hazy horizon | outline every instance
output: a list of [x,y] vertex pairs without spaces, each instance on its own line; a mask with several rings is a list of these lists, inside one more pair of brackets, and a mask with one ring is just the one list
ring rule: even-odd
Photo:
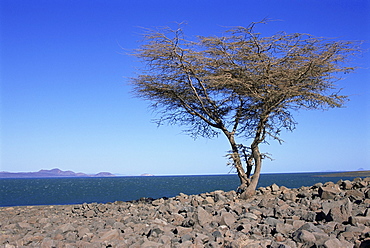
[[[82,171],[74,171],[68,170],[76,174],[82,173],[83,174],[91,176],[92,175],[96,175],[100,173],[109,173],[113,175],[118,177],[145,176],[199,176],[205,176],[210,175],[208,176],[219,175],[233,175],[237,176],[237,172],[221,173],[214,173],[192,174],[153,174],[149,173],[131,174],[133,175],[116,173],[108,171],[101,171],[97,173],[86,173]],[[333,173],[340,172],[349,172],[366,171],[370,171],[370,170],[366,170],[363,168],[359,168],[356,170],[347,171],[339,170],[334,170],[312,171],[296,171],[274,172],[263,172],[260,174],[282,174],[309,173],[328,173],[335,172]],[[18,174],[27,173],[35,173],[39,172],[43,170],[49,171],[57,169],[60,170],[59,168],[48,169],[41,169],[37,171],[28,171],[16,172],[0,171],[0,173],[13,173],[15,174],[20,173]],[[65,173],[66,171],[61,170]]]

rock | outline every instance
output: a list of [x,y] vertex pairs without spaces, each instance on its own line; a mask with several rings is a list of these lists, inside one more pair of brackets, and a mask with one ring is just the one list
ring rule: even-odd
[[326,218],[327,221],[333,221],[341,223],[350,221],[349,220],[349,218],[352,214],[352,204],[348,199],[338,203],[338,202],[330,208]]
[[237,197],[236,191],[232,190],[230,191],[224,193],[226,194],[224,194],[227,199],[232,201],[235,200],[236,196]]
[[180,225],[184,222],[185,218],[183,215],[176,213],[174,214],[172,214],[170,221],[173,225]]
[[41,248],[46,248],[55,247],[55,241],[48,237],[46,237],[46,239],[45,237],[41,243],[41,247],[40,245]]
[[360,178],[356,178],[352,181],[354,181],[354,187],[353,185],[354,190],[356,188],[365,188],[368,184],[368,182],[364,181]]
[[202,233],[196,233],[196,238],[194,239],[198,240],[198,243],[203,244],[203,243],[207,243],[208,242],[210,238],[209,236]]
[[158,237],[164,233],[164,229],[163,231],[160,227],[153,227],[152,230],[151,228],[147,234],[148,239],[149,237],[153,237],[157,238]]
[[244,216],[244,218],[248,219],[252,221],[258,220],[258,216],[252,213],[245,213]]
[[182,236],[191,232],[192,232],[193,229],[192,228],[188,228],[179,226],[180,227],[176,227],[176,233],[178,236]]
[[350,198],[352,201],[361,200],[365,197],[364,193],[358,190],[348,190],[347,192],[346,190],[345,196]]
[[338,247],[345,248],[352,248],[353,246],[349,244],[349,243],[345,241],[341,241],[335,238],[331,238],[325,242],[323,246],[326,248],[340,248]]
[[213,232],[212,235],[214,238],[223,237],[222,233],[219,231],[217,230]]
[[364,216],[369,217],[370,217],[370,208],[367,208],[364,213]]
[[85,212],[84,211],[84,216],[87,218],[91,218],[95,216],[96,216],[96,214],[94,210],[89,210]]
[[351,181],[347,180],[343,181],[342,181],[340,185],[341,188],[345,190],[349,190],[352,189],[353,185]]
[[295,240],[297,242],[307,245],[314,245],[316,241],[316,239],[314,235],[310,232],[306,230],[299,230],[293,233],[293,240]]
[[370,189],[369,189],[365,191],[365,198],[369,199],[370,197]]
[[58,229],[63,233],[71,231],[74,231],[75,230],[74,226],[69,223],[63,225]]
[[155,206],[159,206],[163,204],[164,203],[164,199],[162,198],[158,199],[157,199],[153,201],[152,200],[152,205]]
[[82,227],[78,229],[78,233],[79,237],[82,237],[88,233],[90,233],[90,229],[86,227]]
[[166,246],[170,246],[171,242],[171,237],[168,235],[161,235],[159,239],[159,243],[161,243],[161,244]]
[[337,222],[326,222],[328,223],[324,223],[320,225],[318,225],[316,226],[322,230],[327,234],[333,233],[335,229],[337,224],[335,223]]
[[328,184],[327,186],[320,187],[318,191],[319,195],[322,200],[333,199],[335,198],[335,196],[339,195],[339,194],[341,191],[338,185],[335,184],[335,185]]
[[314,189],[319,188],[323,186],[323,183],[320,182],[315,184],[311,187]]
[[228,227],[232,227],[235,222],[236,222],[236,218],[229,212],[222,212],[221,215],[220,225],[227,225]]
[[313,232],[312,234],[315,236],[316,242],[315,241],[316,246],[323,246],[326,241],[330,239],[329,235],[325,233],[321,232]]
[[203,202],[201,203],[205,205],[208,204],[214,204],[215,202],[213,197],[209,196],[207,196]]
[[366,216],[355,216],[350,219],[350,223],[354,225],[363,224],[369,226],[370,226],[370,217]]
[[286,237],[293,229],[293,225],[281,223],[276,223],[275,230],[276,232],[284,234]]
[[270,246],[270,248],[290,248],[292,247],[288,245],[280,242],[272,242]]
[[293,192],[288,191],[288,192],[283,193],[281,197],[284,201],[288,201],[286,200],[293,201],[293,203],[296,199],[297,195]]
[[247,224],[243,224],[238,226],[236,229],[238,232],[249,233],[251,231],[252,227],[253,226],[249,223]]
[[301,213],[299,214],[295,213],[299,216],[301,216],[301,219],[309,222],[314,222],[316,218],[316,215],[318,215],[314,212],[312,211],[303,210],[299,211]]
[[100,236],[99,242],[109,241],[114,239],[118,239],[120,235],[120,233],[117,229],[113,229],[113,230],[108,231],[102,234],[101,238]]
[[270,188],[260,187],[257,189],[257,193],[260,193],[260,195],[264,195],[268,194],[271,190]]
[[216,202],[220,202],[220,201],[224,202],[228,199],[224,196],[225,192],[223,191],[217,190],[219,191],[215,191],[214,194],[214,201]]
[[202,208],[203,207],[198,206],[196,212],[196,217],[199,225],[203,227],[210,223],[212,218],[210,214]]
[[152,248],[163,247],[163,244],[147,240],[145,242],[140,245],[140,247],[145,248]]
[[304,191],[299,192],[297,195],[298,198],[311,198],[312,193],[308,190],[304,190]]
[[280,189],[278,185],[274,184],[273,183],[270,187],[271,191],[274,192],[278,192]]
[[32,230],[32,227],[29,223],[25,222],[21,221],[23,222],[19,222],[18,225],[20,228],[28,230]]
[[298,230],[298,231],[303,230],[308,231],[312,233],[313,232],[324,232],[312,223],[305,223],[305,224],[301,226]]
[[264,221],[264,223],[270,225],[268,226],[276,227],[278,223],[279,224],[283,224],[283,221],[275,218],[269,217],[267,217]]
[[183,248],[187,248],[192,246],[193,245],[192,241],[187,241],[182,243],[178,246],[176,247]]

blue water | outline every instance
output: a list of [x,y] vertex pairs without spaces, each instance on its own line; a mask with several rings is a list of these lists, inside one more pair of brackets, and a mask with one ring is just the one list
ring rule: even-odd
[[[75,204],[96,202],[103,203],[118,201],[129,201],[138,199],[144,197],[158,198],[163,197],[173,197],[180,193],[191,194],[197,194],[219,190],[229,191],[236,190],[239,184],[239,178],[235,175],[210,175],[208,176],[170,176],[136,177],[74,178],[7,179],[0,179],[0,206],[44,205]],[[284,174],[263,174],[261,175],[258,187],[262,186],[265,187],[275,183],[280,186],[285,186],[291,188],[298,188],[302,186],[310,186],[318,182],[323,182],[331,181],[336,182],[341,179],[353,180],[353,177],[314,177],[322,173],[286,173]]]

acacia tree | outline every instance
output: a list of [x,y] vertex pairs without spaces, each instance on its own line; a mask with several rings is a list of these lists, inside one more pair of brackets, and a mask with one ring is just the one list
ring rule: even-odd
[[[176,30],[165,28],[157,30],[149,30],[144,36],[144,42],[134,55],[140,59],[145,65],[137,77],[132,78],[133,92],[139,97],[150,101],[152,106],[161,116],[157,123],[165,122],[187,126],[186,132],[195,137],[200,136],[210,138],[221,133],[225,135],[231,147],[230,157],[239,177],[241,197],[246,198],[254,194],[260,176],[262,160],[265,156],[258,147],[269,137],[282,142],[279,136],[282,129],[293,130],[296,124],[290,112],[300,109],[324,109],[342,107],[348,96],[341,95],[335,84],[341,74],[351,72],[354,68],[343,65],[359,50],[357,42],[347,41],[338,41],[316,37],[306,34],[297,33],[289,34],[281,32],[269,37],[262,37],[260,33],[255,32],[255,22],[247,27],[235,27],[228,30],[220,37],[198,37],[192,41],[186,38],[181,27]],[[236,137],[249,144],[247,145],[236,141]]]

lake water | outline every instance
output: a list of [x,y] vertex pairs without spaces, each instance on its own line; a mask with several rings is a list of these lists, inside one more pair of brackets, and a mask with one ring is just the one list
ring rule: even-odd
[[[143,177],[116,177],[94,178],[59,178],[19,179],[0,179],[0,206],[44,205],[55,205],[89,203],[93,202],[104,203],[118,201],[129,201],[139,199],[143,197],[151,198],[170,197],[176,196],[180,193],[191,194],[197,194],[219,190],[229,191],[236,190],[239,185],[239,180],[237,175],[205,175],[200,176],[165,176]],[[265,187],[275,183],[280,186],[285,186],[291,188],[298,188],[302,186],[311,186],[318,182],[322,182],[344,180],[353,180],[354,177],[316,177],[326,173],[281,173],[277,174],[263,174],[261,175],[258,187],[262,186]]]

